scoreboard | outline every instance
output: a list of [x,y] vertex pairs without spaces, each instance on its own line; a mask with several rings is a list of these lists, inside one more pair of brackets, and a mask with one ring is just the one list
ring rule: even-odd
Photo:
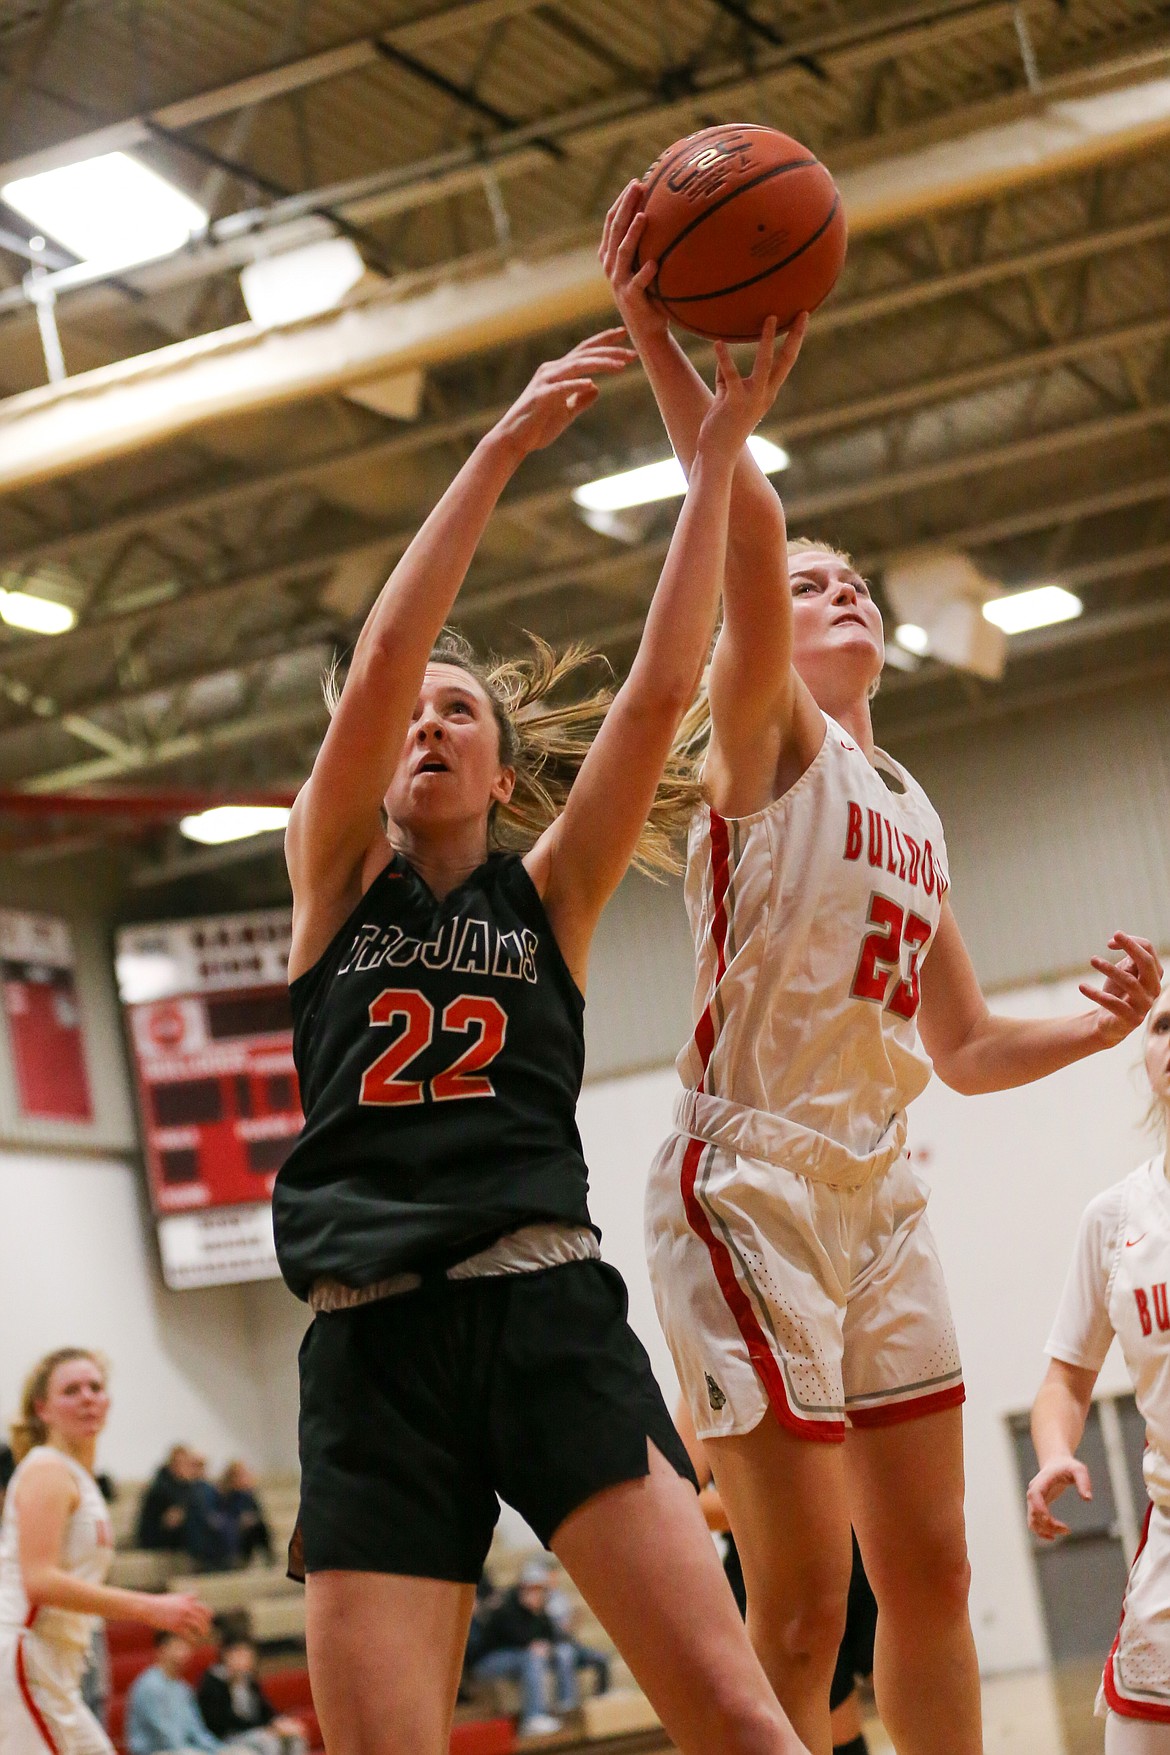
[[292,917],[286,908],[124,928],[118,933],[115,962],[134,1064],[147,1172],[167,1284],[185,1286],[267,1277],[277,1273],[271,1233],[270,1199],[275,1177],[303,1122],[292,1052],[292,1023],[286,982]]

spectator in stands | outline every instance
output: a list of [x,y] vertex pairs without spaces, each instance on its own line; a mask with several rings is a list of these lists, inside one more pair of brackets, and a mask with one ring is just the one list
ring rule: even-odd
[[203,1675],[197,1690],[198,1707],[208,1728],[225,1743],[245,1745],[257,1755],[305,1755],[307,1744],[304,1724],[293,1716],[278,1715],[265,1695],[259,1681],[256,1647],[244,1633],[228,1628],[222,1639],[219,1660]]
[[140,1507],[135,1544],[142,1549],[181,1551],[186,1549],[188,1517],[191,1497],[193,1454],[184,1444],[175,1444],[147,1488]]
[[207,1462],[205,1457],[191,1451],[189,1464],[188,1487],[189,1494],[185,1534],[186,1551],[200,1570],[215,1571],[226,1569],[232,1564],[233,1557],[228,1520],[218,1487],[207,1478]]
[[556,1683],[555,1713],[562,1714],[575,1710],[579,1701],[573,1642],[565,1638],[548,1611],[549,1584],[545,1566],[537,1560],[524,1566],[517,1586],[506,1592],[498,1606],[486,1616],[480,1639],[480,1654],[471,1668],[476,1679],[511,1679],[519,1682],[522,1692],[522,1713],[519,1729],[521,1735],[544,1735],[560,1730],[560,1718],[549,1713],[545,1699],[550,1667]]
[[211,1752],[219,1750],[222,1745],[203,1720],[194,1691],[183,1674],[195,1650],[189,1639],[163,1630],[155,1636],[156,1662],[137,1676],[128,1693],[124,1740],[130,1755],[183,1755],[187,1751]]
[[219,1508],[225,1523],[225,1533],[231,1560],[247,1566],[258,1552],[271,1564],[273,1557],[271,1534],[256,1493],[257,1481],[253,1472],[245,1462],[237,1460],[228,1464],[219,1481]]

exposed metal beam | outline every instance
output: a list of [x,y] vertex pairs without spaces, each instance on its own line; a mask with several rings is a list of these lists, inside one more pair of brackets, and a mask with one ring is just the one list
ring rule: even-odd
[[167,766],[212,750],[259,740],[322,722],[325,711],[323,702],[319,699],[314,703],[306,703],[293,708],[274,711],[184,734],[162,741],[139,752],[136,760],[114,756],[76,764],[37,775],[22,783],[22,790],[34,793],[60,790],[97,783],[132,772],[138,773]]
[[[34,559],[63,558],[94,541],[115,540],[180,519],[202,517],[278,490],[300,485],[339,469],[391,462],[431,447],[482,433],[508,406],[501,402],[431,421],[233,481],[161,498],[115,513],[90,525],[0,548],[0,561],[12,567]],[[830,304],[819,313],[808,344],[813,347],[833,333],[1046,269],[1132,249],[1170,235],[1169,211],[1120,225],[1080,232],[1075,236],[873,294]],[[628,374],[605,385],[606,397],[638,389],[642,381]],[[708,348],[694,349],[695,358],[707,360]]]
[[[693,92],[664,101],[638,87],[390,169],[224,217],[211,227],[210,242],[134,272],[133,284],[142,292],[213,274],[238,263],[240,242],[264,230],[268,250],[292,247],[292,226],[324,225],[326,212],[361,227],[480,186],[487,163],[497,178],[519,175],[542,165],[550,142],[576,153],[596,152],[656,124],[663,132],[682,127],[717,101],[726,108],[747,97],[757,101],[760,84],[784,74],[796,60],[824,51],[847,56],[850,72],[912,46],[919,51],[956,34],[1011,18],[1015,8],[1001,0],[968,0],[951,8],[911,3],[886,9],[880,20],[866,19],[815,33],[783,50],[766,51],[748,72],[737,62],[706,70]],[[1028,181],[1120,151],[1132,152],[1161,128],[1153,99],[1140,129],[1094,124],[1091,97],[1043,131],[1037,107],[1099,83],[1119,67],[1133,72],[1135,57],[1127,54],[1112,65],[1092,57],[1072,72],[1046,80],[1042,100],[1025,89],[1011,99],[987,100],[947,114],[947,127],[968,133],[960,149],[940,159],[938,148],[926,146],[930,169],[918,158],[926,137],[921,127],[839,149],[834,159],[854,232],[895,223],[909,177],[915,184],[915,211],[978,198],[1009,175]],[[58,296],[95,285],[103,276],[81,263],[50,278]],[[892,155],[902,161],[897,168],[871,162]],[[0,294],[0,311],[19,308]],[[990,129],[994,138],[979,138],[979,128]]]
[[66,140],[0,164],[0,183],[108,152],[148,144],[157,131],[176,134],[215,119],[378,64],[381,43],[409,52],[418,52],[449,36],[485,28],[506,18],[535,10],[544,0],[463,0],[456,4],[320,52],[285,61],[254,74]]

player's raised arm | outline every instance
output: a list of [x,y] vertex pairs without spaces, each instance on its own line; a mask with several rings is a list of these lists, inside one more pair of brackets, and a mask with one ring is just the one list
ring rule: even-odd
[[341,695],[308,780],[295,801],[285,848],[298,911],[297,934],[300,938],[306,896],[322,922],[308,932],[321,949],[357,897],[363,858],[381,833],[380,809],[406,734],[428,656],[456,598],[485,527],[506,484],[526,455],[553,442],[597,396],[596,375],[620,371],[635,357],[620,329],[609,329],[581,343],[562,358],[542,365],[515,403],[479,444],[413,539],[372,608],[357,641]]
[[566,960],[582,984],[589,942],[600,911],[626,870],[644,826],[676,731],[698,688],[718,603],[727,544],[732,475],[747,437],[772,404],[791,362],[791,352],[774,350],[775,324],[769,324],[758,346],[752,376],[741,378],[726,346],[718,344],[717,391],[700,427],[688,489],[630,674],[619,691],[573,785],[565,808],[527,859]]
[[[771,771],[795,706],[798,690],[791,673],[792,625],[784,511],[779,497],[745,445],[734,470],[723,598],[723,619],[710,678],[714,765],[740,769],[745,763]],[[702,421],[712,394],[671,333],[664,310],[647,295],[657,265],[652,261],[634,266],[645,224],[643,183],[633,181],[607,214],[600,253],[621,316],[644,365],[677,458],[689,476]],[[796,362],[807,326],[807,316],[799,317],[780,347],[786,376]]]
[[1089,1010],[1068,1017],[1025,1019],[996,1016],[988,1007],[949,903],[944,902],[938,930],[928,958],[922,964],[919,1024],[922,1040],[942,1081],[963,1094],[976,1094],[1014,1087],[1037,1080],[1092,1053],[1118,1044],[1143,1022],[1158,996],[1163,976],[1162,964],[1149,941],[1123,932],[1114,933],[1107,948],[1119,954],[1115,961],[1099,956],[1090,961],[1102,979],[1098,988],[1083,982],[1079,989],[1091,1003]]

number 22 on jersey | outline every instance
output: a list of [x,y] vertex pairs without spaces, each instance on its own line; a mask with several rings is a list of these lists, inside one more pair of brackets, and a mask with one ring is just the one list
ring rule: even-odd
[[[933,932],[930,924],[885,896],[873,892],[866,922],[875,929],[864,936],[851,992],[854,997],[879,1003],[886,1010],[906,1019],[916,1016],[920,1001],[919,959]],[[903,944],[907,951],[907,972],[905,978],[900,977]]]
[[507,1014],[493,997],[463,994],[445,1005],[440,1020],[440,1032],[466,1035],[479,1031],[472,1041],[444,1070],[425,1081],[402,1076],[435,1039],[435,1010],[428,998],[418,989],[384,989],[369,1006],[371,1026],[389,1026],[402,1019],[402,1029],[391,1044],[362,1074],[360,1097],[361,1105],[417,1105],[429,1098],[435,1102],[495,1096],[495,1088],[484,1070],[496,1059],[505,1044]]

